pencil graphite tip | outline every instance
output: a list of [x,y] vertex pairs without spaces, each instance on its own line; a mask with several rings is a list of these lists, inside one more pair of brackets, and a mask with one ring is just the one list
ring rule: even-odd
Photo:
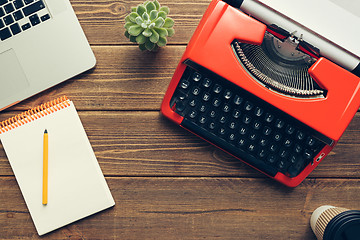
[[44,132],[44,133],[48,133],[46,128]]

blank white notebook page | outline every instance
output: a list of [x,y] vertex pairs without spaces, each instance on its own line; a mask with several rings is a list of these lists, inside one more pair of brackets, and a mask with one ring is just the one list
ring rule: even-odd
[[[73,103],[67,100],[70,105],[62,109],[1,134],[0,137],[4,148],[34,223],[39,235],[41,235],[80,219],[110,207],[115,204],[97,160]],[[48,132],[48,205],[42,205],[42,177],[43,155],[43,137],[45,128]]]

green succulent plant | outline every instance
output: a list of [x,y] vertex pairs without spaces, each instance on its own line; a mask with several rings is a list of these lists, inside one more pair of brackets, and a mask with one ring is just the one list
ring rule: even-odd
[[174,22],[172,18],[166,17],[169,13],[169,8],[165,6],[161,7],[159,2],[156,0],[154,1],[145,1],[144,3],[132,8],[130,13],[125,18],[125,36],[130,39],[131,42],[138,43],[141,50],[156,51],[160,47],[164,47],[167,43],[167,37],[173,36],[175,32],[173,28]]

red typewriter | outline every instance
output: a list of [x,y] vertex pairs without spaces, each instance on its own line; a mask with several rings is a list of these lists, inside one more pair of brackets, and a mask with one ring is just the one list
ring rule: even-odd
[[[314,33],[305,26],[289,19],[284,12],[272,9],[266,2],[279,2],[254,0],[244,1],[227,1],[213,0],[209,6],[188,45],[175,72],[162,103],[161,110],[164,115],[179,125],[232,155],[270,177],[288,186],[295,187],[305,179],[334,147],[360,106],[360,70],[358,57],[350,54],[348,49],[339,48],[333,39],[319,38],[319,33]],[[333,56],[336,51],[344,52],[344,58],[339,55]],[[356,60],[349,63],[343,63],[347,58]]]

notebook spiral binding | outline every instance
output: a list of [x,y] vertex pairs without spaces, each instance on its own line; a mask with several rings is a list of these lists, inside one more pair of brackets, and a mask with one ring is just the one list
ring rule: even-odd
[[63,96],[54,100],[47,102],[35,107],[28,110],[8,119],[1,122],[0,125],[0,133],[4,133],[10,130],[40,118],[57,111],[66,107],[70,106],[67,96]]

